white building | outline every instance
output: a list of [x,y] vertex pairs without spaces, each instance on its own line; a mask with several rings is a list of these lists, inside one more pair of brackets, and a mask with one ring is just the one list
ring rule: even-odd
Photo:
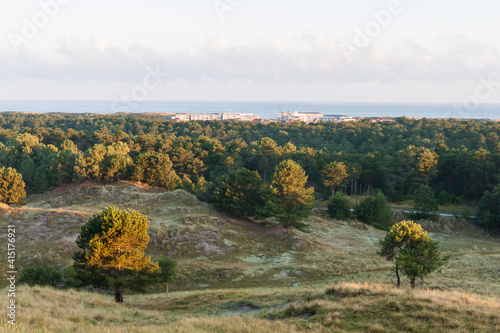
[[252,121],[260,118],[259,117],[258,115],[249,114],[231,113],[225,113],[223,114],[222,115],[222,120],[229,120],[248,121]]
[[231,113],[203,113],[199,114],[193,113],[180,113],[174,115],[171,119],[178,122],[189,121],[200,121],[227,120],[248,121],[252,121],[260,118],[258,115],[249,114]]
[[321,117],[320,121],[325,122],[336,122],[351,121],[355,121],[355,118],[351,116],[339,115],[323,115],[325,116]]
[[289,112],[280,112],[279,115],[279,120],[282,122],[291,122],[298,121],[308,123],[318,122],[323,117],[323,113],[311,112],[287,111]]

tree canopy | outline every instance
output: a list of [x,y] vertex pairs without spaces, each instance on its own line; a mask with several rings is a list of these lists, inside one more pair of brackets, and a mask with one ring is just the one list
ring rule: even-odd
[[500,229],[500,184],[494,188],[492,192],[487,191],[481,199],[478,206],[478,217],[480,225],[489,230],[494,229]]
[[396,286],[400,287],[400,278],[399,273],[400,271],[405,275],[410,278],[410,283],[413,289],[416,285],[416,279],[419,278],[423,279],[425,276],[438,269],[447,263],[448,259],[442,257],[439,247],[439,242],[431,239],[427,232],[422,229],[421,225],[410,221],[402,221],[393,225],[386,235],[384,239],[380,241],[381,249],[377,254],[385,258],[389,261],[395,261],[395,272],[397,280]]
[[285,160],[276,167],[269,195],[268,204],[271,214],[286,228],[293,226],[300,226],[299,221],[308,216],[312,213],[312,209],[314,188],[310,187],[306,187],[307,177],[303,168],[298,164],[292,160]]
[[0,170],[0,202],[10,204],[24,204],[24,200],[26,196],[25,185],[21,174],[14,169],[9,167],[9,168],[2,167]]
[[[377,191],[384,193],[390,202],[414,200],[418,189],[423,185],[430,187],[441,205],[479,199],[499,184],[500,154],[500,122],[451,119],[409,119],[404,117],[378,123],[367,120],[353,122],[308,124],[298,123],[289,124],[271,123],[266,125],[249,122],[229,121],[176,123],[155,114],[30,114],[8,112],[0,114],[0,167],[15,168],[22,176],[27,194],[49,191],[62,184],[87,180],[109,182],[121,180],[136,180],[169,190],[180,187],[195,193],[200,198],[207,201],[214,197],[205,192],[218,186],[220,178],[229,172],[243,168],[258,172],[264,184],[270,184],[273,170],[284,160],[293,160],[303,168],[308,177],[308,185],[314,187],[317,196],[328,198],[333,188],[343,187],[347,195],[371,195]],[[332,164],[337,166],[346,165],[350,177],[325,184],[325,172]]]
[[[115,300],[123,303],[123,287],[127,275],[142,274],[149,274],[158,270],[158,264],[151,262],[151,258],[143,254],[149,242],[149,237],[147,233],[149,226],[148,218],[136,211],[124,210],[122,211],[114,207],[110,207],[96,214],[82,227],[81,232],[76,241],[79,250],[74,254],[75,268],[81,270],[107,278],[107,283],[112,285],[115,290]],[[103,279],[94,278],[89,279],[92,284],[103,285]]]

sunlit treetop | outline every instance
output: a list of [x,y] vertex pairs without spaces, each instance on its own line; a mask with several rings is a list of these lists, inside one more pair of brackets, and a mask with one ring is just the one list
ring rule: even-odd
[[426,242],[425,241],[430,241],[430,237],[427,232],[423,230],[421,225],[416,223],[412,221],[408,221],[404,220],[393,225],[390,230],[390,234],[394,237],[395,241],[399,243]]

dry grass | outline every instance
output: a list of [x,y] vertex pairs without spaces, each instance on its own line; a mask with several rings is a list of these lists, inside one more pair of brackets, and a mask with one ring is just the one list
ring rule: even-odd
[[[168,295],[137,295],[126,298],[126,304],[116,304],[110,296],[71,291],[60,291],[47,288],[21,287],[20,292],[16,332],[223,332],[441,332],[500,332],[500,298],[481,296],[467,292],[399,289],[387,284],[375,284],[344,282],[328,286],[320,285],[304,288],[262,288],[172,293]],[[7,330],[6,315],[0,318],[0,330]]]
[[[452,257],[449,264],[441,273],[433,273],[417,291],[399,290],[387,284],[391,264],[376,255],[379,240],[385,233],[354,221],[332,221],[322,211],[309,219],[310,233],[295,231],[288,233],[281,227],[270,227],[250,221],[228,218],[184,191],[169,192],[125,183],[111,185],[86,184],[61,188],[49,193],[30,197],[26,207],[0,207],[0,227],[16,223],[18,263],[22,265],[47,261],[62,267],[71,264],[71,255],[76,250],[75,240],[83,223],[94,213],[110,205],[140,210],[149,217],[151,241],[148,251],[153,258],[174,257],[179,261],[178,276],[169,290],[208,290],[193,292],[176,292],[171,294],[127,295],[126,305],[116,305],[109,296],[39,288],[21,287],[18,302],[19,324],[18,331],[41,332],[318,332],[390,332],[395,331],[418,332],[499,332],[500,254],[500,240],[487,235],[464,220],[443,219],[438,223],[424,221],[424,227],[439,241],[444,252]],[[6,328],[6,316],[0,317],[0,331]],[[292,281],[299,282],[300,288],[287,287]],[[164,291],[164,286],[158,286],[149,293]],[[6,293],[2,291],[0,300],[4,305]],[[0,262],[2,279],[5,262]],[[217,288],[241,288],[215,290]]]

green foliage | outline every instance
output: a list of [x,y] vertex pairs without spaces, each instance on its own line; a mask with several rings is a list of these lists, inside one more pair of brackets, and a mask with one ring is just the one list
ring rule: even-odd
[[401,250],[399,257],[397,259],[398,265],[400,266],[402,273],[411,279],[412,288],[415,286],[415,281],[418,277],[422,279],[427,275],[441,268],[448,261],[446,258],[442,258],[440,253],[439,242],[429,239],[428,241],[416,242],[410,244]]
[[[158,263],[152,263],[150,257],[145,257],[144,252],[149,242],[148,230],[149,224],[147,217],[136,211],[125,210],[121,211],[114,207],[110,207],[96,214],[82,227],[81,233],[76,242],[79,249],[74,255],[75,262],[74,266],[76,270],[88,272],[91,278],[86,282],[99,286],[104,284],[111,285],[115,288],[115,301],[124,302],[121,294],[124,286],[128,286],[126,278],[130,278],[129,286],[133,286],[133,281],[139,278],[141,274],[148,275],[159,269]],[[83,272],[82,277],[88,277]],[[91,277],[97,275],[101,277]]]
[[168,155],[154,152],[148,152],[139,155],[134,165],[134,170],[132,178],[136,181],[144,182],[152,186],[161,187],[170,190],[174,190],[180,186],[182,182],[180,178],[173,169],[173,165]]
[[272,184],[270,187],[269,198],[267,203],[271,216],[275,217],[286,229],[292,226],[304,227],[299,222],[303,219],[309,216],[312,212],[314,190],[312,187],[306,188],[307,177],[302,167],[292,160],[285,160],[276,167]]
[[175,270],[177,266],[177,262],[175,259],[169,258],[167,259],[162,259],[158,261],[158,263],[160,270],[160,277],[162,282],[166,282],[167,283],[172,282],[175,277]]
[[44,265],[40,266],[28,266],[22,269],[19,281],[20,284],[26,284],[30,286],[36,286],[34,285],[43,286],[60,287],[63,282],[63,274],[59,271],[53,267],[48,265]]
[[245,168],[233,171],[228,174],[221,177],[220,182],[215,191],[213,202],[214,206],[218,209],[227,212],[230,216],[249,217],[254,217],[264,204],[261,194],[262,181],[260,175],[255,171],[251,171]]
[[323,182],[325,186],[331,188],[332,196],[333,196],[335,192],[335,188],[344,184],[349,175],[347,167],[344,163],[340,162],[332,162],[327,165],[323,171],[323,177],[324,181]]
[[479,203],[477,212],[479,224],[484,228],[488,230],[500,229],[500,184],[494,188],[492,192],[486,191]]
[[392,211],[386,197],[383,193],[379,192],[373,197],[369,197],[365,199],[357,205],[355,206],[354,211],[357,218],[362,221],[379,229],[386,230],[392,223]]
[[399,287],[399,271],[411,279],[411,287],[415,288],[415,282],[417,278],[423,279],[427,275],[434,271],[438,270],[448,262],[448,258],[442,258],[439,246],[439,242],[432,240],[428,234],[424,231],[420,225],[411,221],[402,221],[393,225],[386,235],[384,239],[380,241],[381,249],[377,254],[385,258],[389,261],[395,261],[395,270],[398,280],[397,286]]
[[[62,184],[87,180],[110,182],[148,177],[144,182],[155,183],[157,178],[175,179],[169,168],[168,156],[175,172],[181,179],[181,187],[207,199],[202,189],[203,182],[217,184],[221,176],[233,170],[244,168],[259,172],[265,183],[269,183],[271,173],[283,159],[291,159],[300,164],[308,176],[309,183],[321,192],[325,184],[324,172],[332,161],[349,166],[350,179],[341,176],[328,186],[331,190],[344,186],[351,180],[346,192],[357,195],[369,195],[380,189],[393,200],[408,200],[420,185],[427,185],[435,189],[441,204],[452,203],[462,199],[479,201],[486,190],[491,191],[499,182],[500,154],[498,139],[500,122],[445,119],[416,119],[399,118],[392,122],[373,123],[369,121],[313,124],[286,124],[274,123],[265,125],[248,122],[197,122],[175,123],[154,115],[131,114],[127,115],[83,115],[0,113],[0,167],[12,167],[22,174],[27,194],[47,191]],[[136,164],[142,154],[153,154],[138,164],[158,165],[158,176],[155,167],[146,167],[153,175],[144,174]],[[170,189],[174,187],[171,182],[153,185]]]
[[26,196],[25,185],[22,175],[18,173],[15,169],[2,167],[0,170],[0,202],[10,204],[24,204],[24,200]]
[[351,210],[352,206],[349,199],[344,195],[337,192],[334,197],[330,201],[328,205],[328,210],[330,217],[339,220],[351,219],[352,215]]
[[415,211],[412,215],[413,218],[418,220],[423,219],[436,219],[440,216],[435,213],[439,208],[439,203],[437,199],[433,190],[429,186],[423,185],[417,189],[414,195],[414,211]]

